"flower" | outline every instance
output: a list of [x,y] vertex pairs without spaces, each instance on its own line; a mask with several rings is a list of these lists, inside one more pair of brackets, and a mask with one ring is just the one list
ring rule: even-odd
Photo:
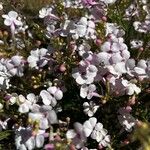
[[143,59],[142,59],[136,64],[138,65],[134,67],[134,70],[138,78],[140,78],[142,80],[145,78],[149,78],[150,76],[150,61],[147,61]]
[[80,95],[82,98],[86,98],[87,96],[87,99],[91,99],[93,96],[100,97],[100,95],[94,91],[96,91],[96,86],[93,84],[87,85],[85,84],[81,86],[80,91]]
[[51,14],[52,10],[52,8],[44,8],[46,7],[42,8],[43,9],[39,10],[39,16],[40,18],[44,18],[49,15]]
[[38,135],[33,136],[32,133],[32,128],[28,127],[27,128],[23,127],[19,127],[16,131],[15,129],[16,134],[15,137],[15,143],[17,150],[32,150],[36,148],[41,148],[43,146],[44,142],[44,134],[43,136],[44,131],[40,131],[36,134]]
[[131,95],[135,94],[133,93],[139,94],[141,91],[142,90],[133,83],[128,82],[130,81],[124,80],[123,79],[122,83],[126,89],[126,94]]
[[21,113],[25,113],[29,112],[30,108],[31,110],[34,103],[35,104],[37,101],[36,96],[32,93],[31,93],[27,95],[27,100],[23,95],[19,95],[18,98],[19,103],[21,103],[19,106],[18,112],[19,111]]
[[22,56],[14,55],[16,56],[12,56],[11,59],[6,60],[6,66],[8,70],[8,72],[9,72],[11,76],[15,76],[16,75],[20,77],[24,76],[23,75],[24,67],[23,69],[24,65],[25,61],[24,61]]
[[27,59],[28,62],[30,67],[33,68],[39,69],[37,68],[42,67],[45,66],[48,62],[48,58],[47,60],[46,55],[48,51],[48,50],[44,48],[39,49],[37,48],[36,50],[32,50],[30,53],[30,55]]
[[11,33],[14,34],[15,30],[15,26],[22,26],[23,24],[18,18],[18,13],[14,11],[11,11],[7,14],[9,15],[2,15],[2,16],[5,20],[4,19],[4,23],[6,26],[10,26],[11,30]]
[[108,130],[104,129],[102,124],[98,122],[97,124],[97,119],[95,117],[91,117],[91,118],[88,119],[90,120],[85,121],[83,125],[83,129],[86,137],[92,136],[91,137],[91,138],[96,140],[97,142],[101,142],[106,136],[108,132],[106,131]]
[[81,17],[79,21],[79,23],[78,21],[76,25],[75,23],[75,29],[73,29],[69,32],[74,35],[72,35],[74,39],[78,39],[80,37],[85,37],[87,39],[94,39],[96,38],[95,33],[95,23],[91,20],[89,20],[85,17]]
[[52,86],[48,88],[46,92],[46,90],[42,90],[40,93],[40,95],[44,104],[46,105],[50,105],[55,106],[57,104],[57,100],[61,100],[63,96],[63,92],[58,88],[54,86]]
[[133,40],[130,42],[131,48],[137,49],[142,47],[143,45],[143,41],[139,40]]
[[91,117],[95,114],[99,107],[100,106],[96,105],[93,101],[88,102],[90,103],[86,102],[84,102],[83,105],[84,110],[83,110],[85,114],[86,114],[90,117]]
[[130,113],[132,109],[129,105],[128,107],[124,107],[120,108],[118,112],[119,112],[118,119],[120,123],[126,131],[131,132],[133,127],[135,126],[137,121],[135,119]]
[[79,68],[74,68],[72,71],[72,75],[75,80],[76,78],[76,82],[81,85],[85,84],[89,84],[93,83],[95,76],[96,78],[97,72],[98,70],[96,66],[88,63],[89,62],[83,61],[81,61],[80,64]]
[[77,149],[80,149],[85,146],[83,145],[86,143],[87,139],[84,133],[82,124],[81,124],[77,122],[75,123],[74,124],[74,129],[71,129],[67,131],[66,135],[67,139],[72,139],[72,143],[76,146]]

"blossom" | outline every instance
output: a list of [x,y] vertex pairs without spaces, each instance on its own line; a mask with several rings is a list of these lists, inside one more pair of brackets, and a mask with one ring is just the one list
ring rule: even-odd
[[98,69],[97,68],[97,67],[84,61],[81,61],[80,64],[79,68],[74,68],[72,71],[72,75],[75,80],[76,78],[76,82],[81,85],[85,84],[89,84],[93,83],[95,77],[96,77]]
[[120,123],[126,131],[131,132],[133,127],[135,126],[137,121],[135,119],[130,113],[132,109],[132,108],[128,106],[128,107],[125,108],[125,107],[120,108],[118,112],[119,112],[118,119]]
[[101,142],[105,137],[107,134],[108,133],[106,129],[104,129],[102,124],[98,122],[97,124],[97,119],[95,117],[91,117],[90,119],[84,122],[83,127],[84,132],[86,137],[92,136],[91,137],[91,138],[96,140],[97,142]]
[[14,11],[11,11],[7,14],[9,15],[2,15],[2,16],[5,20],[4,19],[4,23],[6,26],[10,26],[12,34],[14,34],[15,30],[15,26],[22,26],[23,23],[18,19],[18,13]]
[[133,83],[128,82],[127,80],[123,80],[122,83],[125,87],[126,89],[126,93],[129,95],[133,95],[134,93],[139,94],[141,91],[141,89]]
[[6,66],[8,70],[8,72],[9,72],[11,76],[15,76],[16,75],[20,77],[22,77],[23,76],[24,66],[25,61],[24,60],[22,56],[16,55],[14,56],[12,56],[11,59],[7,59],[6,62]]
[[85,146],[83,145],[86,143],[87,139],[84,133],[82,124],[81,124],[77,122],[75,123],[74,124],[74,129],[71,129],[67,131],[66,135],[67,139],[72,139],[72,143],[76,146],[77,149],[79,149]]
[[81,17],[81,18],[77,24],[75,24],[75,29],[73,29],[69,32],[73,34],[73,38],[78,39],[80,37],[84,37],[84,35],[86,39],[90,39],[88,38],[94,39],[96,38],[95,33],[95,23],[91,20],[87,20],[87,18],[85,17]]
[[63,96],[63,92],[58,88],[54,86],[52,86],[48,88],[46,92],[46,90],[42,90],[40,93],[40,95],[44,104],[46,105],[50,105],[55,106],[57,104],[57,100],[61,100]]
[[43,9],[39,10],[39,16],[40,18],[44,18],[49,15],[51,15],[52,9],[53,8],[44,8],[46,7],[42,8]]
[[84,110],[83,110],[85,114],[86,114],[90,117],[91,117],[95,114],[99,107],[100,106],[96,105],[93,101],[88,102],[90,103],[86,102],[84,102],[83,105]]
[[48,62],[47,57],[46,59],[46,55],[48,51],[48,50],[44,48],[39,49],[33,50],[30,52],[30,55],[27,59],[28,62],[30,67],[33,68],[37,68],[37,70],[40,66],[41,67],[45,66]]
[[87,96],[87,99],[91,99],[93,96],[100,97],[100,95],[94,91],[96,91],[96,86],[93,84],[87,85],[85,84],[81,86],[80,91],[80,95],[82,98],[86,98]]
[[139,78],[142,80],[145,78],[149,78],[150,76],[150,61],[147,61],[143,59],[142,59],[136,64],[138,65],[134,67],[134,70],[136,74],[138,77]]
[[32,93],[31,93],[27,95],[27,99],[22,95],[20,95],[18,96],[18,100],[20,104],[18,110],[20,113],[25,113],[29,112],[30,108],[31,110],[34,103],[35,104],[37,101],[36,96]]
[[57,115],[55,111],[53,110],[51,106],[48,106],[44,105],[40,106],[36,104],[37,105],[33,105],[32,109],[31,107],[31,112],[28,113],[28,118],[31,123],[33,123],[38,122],[39,128],[39,129],[44,130],[48,129],[51,125],[52,124],[57,124],[58,122]]
[[133,40],[130,42],[131,48],[133,48],[137,49],[142,47],[143,45],[143,41],[139,40]]
[[116,25],[118,24],[112,23],[106,23],[106,36],[109,36],[107,35],[112,34],[118,37],[123,36],[125,33],[122,29],[118,28],[120,27]]
[[102,141],[100,142],[99,143],[99,148],[101,149],[110,145],[110,135],[106,135]]
[[37,135],[33,136],[32,133],[32,128],[28,127],[27,128],[23,127],[19,127],[16,131],[15,129],[16,136],[15,134],[15,143],[17,150],[32,150],[36,148],[41,148],[43,146],[44,142],[44,137],[43,133],[45,132],[42,131],[37,133]]

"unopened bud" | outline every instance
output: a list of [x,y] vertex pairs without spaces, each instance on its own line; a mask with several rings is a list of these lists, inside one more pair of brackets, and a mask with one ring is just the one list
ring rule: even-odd
[[6,31],[4,31],[3,34],[6,38],[8,36],[8,32]]
[[3,34],[1,30],[0,31],[0,38],[3,38]]
[[0,110],[4,109],[3,108],[3,104],[1,102],[0,104]]
[[65,64],[61,64],[59,68],[59,69],[61,72],[65,72],[66,70]]
[[67,123],[71,122],[70,121],[70,118],[68,116],[66,119]]
[[39,47],[41,45],[41,41],[37,40],[36,42],[36,46]]
[[102,44],[102,40],[100,39],[96,39],[95,43],[98,47],[99,46]]
[[125,139],[123,142],[123,144],[128,145],[130,143],[128,139]]
[[102,21],[106,22],[107,21],[107,17],[105,16],[104,16],[100,19],[102,19]]
[[141,47],[140,46],[139,51],[144,51],[144,49],[145,48]]

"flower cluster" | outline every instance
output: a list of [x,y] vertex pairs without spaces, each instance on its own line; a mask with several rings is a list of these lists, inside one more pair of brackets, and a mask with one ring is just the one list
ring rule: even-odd
[[[15,142],[16,150],[32,150],[36,149],[55,150],[55,149],[70,150],[98,150],[107,148],[112,149],[125,149],[122,140],[127,139],[133,135],[134,130],[138,129],[142,121],[149,121],[150,116],[148,110],[149,102],[144,99],[150,92],[149,82],[150,78],[150,61],[149,57],[150,39],[149,35],[150,31],[150,19],[149,2],[146,0],[137,0],[133,2],[114,0],[67,0],[47,1],[37,0],[41,5],[38,10],[29,8],[30,3],[25,2],[12,2],[10,12],[7,8],[7,2],[0,3],[0,12],[4,27],[0,28],[0,112],[2,112],[0,123],[0,131],[9,137],[11,131],[15,135],[11,147]],[[0,142],[6,143],[8,139],[0,135]],[[17,7],[18,3],[23,3],[22,7]],[[0,145],[3,149],[7,149],[4,144]],[[130,141],[132,150],[132,145],[136,141]]]

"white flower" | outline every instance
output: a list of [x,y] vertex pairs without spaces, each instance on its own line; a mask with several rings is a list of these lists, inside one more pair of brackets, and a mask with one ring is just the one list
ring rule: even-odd
[[75,123],[74,124],[74,129],[71,129],[67,131],[66,135],[67,139],[72,139],[72,143],[76,146],[77,149],[80,149],[85,146],[83,145],[86,143],[87,139],[84,133],[82,124],[81,124],[77,122]]
[[126,88],[126,93],[129,95],[133,95],[134,93],[139,94],[141,91],[142,90],[133,83],[128,82],[127,80],[123,80],[122,83]]
[[24,68],[23,69],[24,65],[24,61],[22,56],[14,55],[16,56],[11,57],[11,59],[6,60],[6,68],[7,68],[9,73],[10,73],[11,76],[15,76],[16,75],[20,77],[24,75],[23,74]]
[[96,105],[93,101],[88,102],[90,103],[86,102],[84,102],[83,105],[84,109],[84,113],[88,115],[90,117],[91,117],[95,114],[99,107],[100,106]]
[[139,40],[133,40],[130,42],[131,48],[133,48],[137,49],[143,46],[143,41]]
[[149,78],[150,74],[150,65],[149,61],[148,61],[141,59],[138,63],[136,67],[134,69],[135,73],[137,74],[139,78],[143,80],[145,78]]
[[106,23],[106,36],[110,34],[114,34],[116,36],[123,36],[125,34],[123,30],[119,29],[119,25],[118,27],[117,24],[113,23]]
[[84,35],[86,39],[90,39],[88,38],[94,39],[96,38],[95,33],[95,23],[91,20],[88,21],[86,17],[81,17],[81,18],[77,24],[75,24],[75,29],[73,29],[69,32],[72,33],[74,38],[77,39],[80,37],[84,37]]
[[80,95],[82,98],[86,98],[87,96],[87,99],[90,99],[94,96],[99,97],[101,96],[97,93],[96,92],[96,86],[93,84],[87,85],[85,84],[81,86],[80,91]]
[[83,127],[84,132],[86,136],[87,137],[91,136],[91,138],[96,140],[97,142],[101,142],[105,137],[107,134],[107,130],[102,127],[104,126],[100,123],[98,122],[97,124],[97,119],[94,117],[93,117],[88,120],[84,122]]
[[4,23],[6,26],[11,26],[13,24],[17,26],[21,26],[22,24],[22,22],[16,18],[18,18],[18,13],[14,11],[11,11],[7,14],[9,15],[2,15],[3,18],[5,18]]
[[97,68],[97,67],[84,61],[81,61],[80,63],[79,70],[78,68],[74,68],[72,71],[72,75],[75,80],[76,78],[76,82],[81,85],[86,84],[91,84],[94,80],[95,76],[96,77],[98,69]]
[[51,106],[47,106],[45,105],[41,106],[37,105],[39,106],[32,107],[31,111],[33,111],[28,114],[28,116],[29,120],[34,121],[32,122],[37,121],[39,122],[39,125],[40,129],[44,130],[49,128],[51,124],[55,124],[58,123],[57,115],[55,111],[53,110]]
[[32,150],[36,148],[41,148],[43,146],[44,142],[44,135],[42,134],[46,131],[41,131],[41,134],[40,131],[36,134],[38,135],[32,136],[32,132],[31,128],[27,127],[27,128],[22,127],[18,127],[20,128],[16,130],[15,143],[17,150]]
[[19,103],[21,103],[19,106],[18,112],[19,111],[21,113],[25,113],[29,112],[30,108],[31,110],[34,103],[35,104],[37,100],[36,101],[36,96],[32,93],[31,93],[27,95],[27,100],[23,95],[19,95],[18,99]]
[[48,91],[45,90],[42,90],[40,93],[40,95],[44,104],[46,105],[50,105],[55,106],[57,104],[57,100],[61,100],[63,96],[63,92],[58,88],[54,86],[50,87],[46,90]]
[[9,15],[2,15],[2,16],[5,20],[4,19],[4,23],[6,26],[10,26],[12,34],[14,34],[15,30],[15,26],[22,26],[23,23],[18,19],[18,13],[14,11],[11,11],[7,14]]
[[46,57],[45,57],[48,51],[47,49],[43,48],[39,49],[33,50],[30,52],[30,55],[27,59],[28,62],[30,67],[33,68],[39,69],[37,68],[42,67],[46,65],[48,61]]
[[106,135],[102,141],[100,142],[99,143],[99,147],[101,148],[106,147],[110,145],[110,135]]
[[130,111],[130,108],[126,107],[125,109],[124,107],[119,109],[119,114],[121,115],[118,115],[118,119],[120,123],[126,131],[131,132],[133,127],[135,126],[137,121],[135,119],[130,113],[131,109]]
[[52,8],[44,8],[46,7],[42,8],[39,12],[39,16],[40,18],[44,18],[49,15],[51,14]]

